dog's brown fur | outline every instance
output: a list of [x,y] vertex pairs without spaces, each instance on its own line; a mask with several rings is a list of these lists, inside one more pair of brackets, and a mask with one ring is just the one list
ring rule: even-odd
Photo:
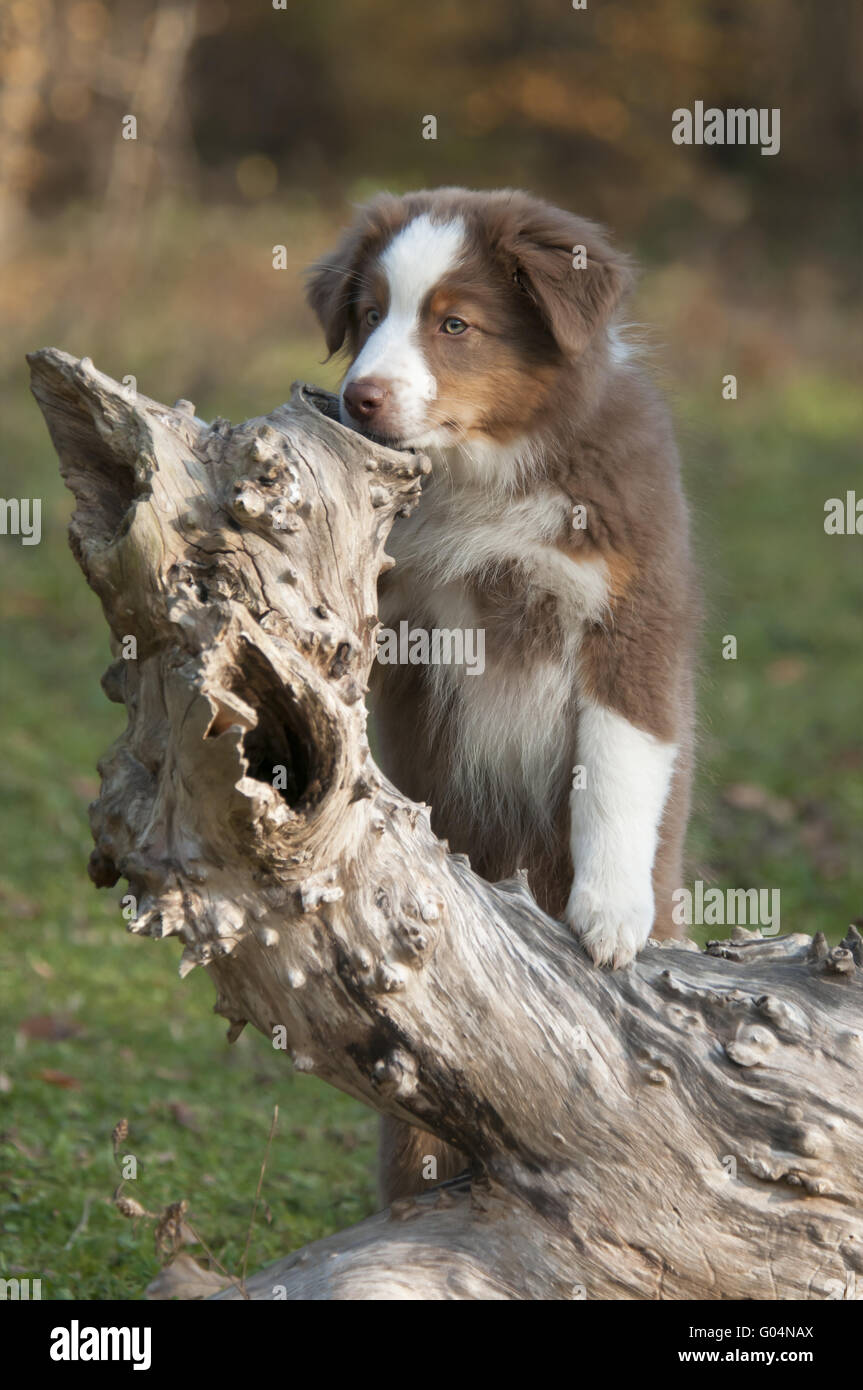
[[[578,703],[587,697],[678,750],[653,867],[656,936],[672,935],[671,894],[680,885],[692,766],[694,640],[698,609],[677,454],[666,409],[639,365],[616,360],[607,328],[631,277],[629,265],[594,225],[518,192],[483,194],[454,189],[378,200],[363,211],[337,251],[314,272],[309,291],[332,353],[346,342],[353,361],[372,330],[363,322],[368,304],[386,309],[387,284],[376,259],[398,231],[420,213],[463,218],[468,251],[424,303],[419,328],[424,353],[438,384],[436,419],[452,422],[462,440],[506,445],[529,437],[533,463],[487,481],[471,477],[469,462],[453,459],[449,478],[434,475],[423,502],[441,537],[461,525],[470,548],[469,516],[481,527],[501,527],[500,562],[484,557],[460,579],[452,601],[469,604],[476,626],[485,628],[486,660],[511,709],[519,712],[517,686],[523,675],[525,702],[536,698],[536,671],[562,672],[576,647],[578,675],[559,723],[559,758],[540,789],[526,788],[516,773],[465,788],[458,735],[462,709],[457,690],[435,686],[426,667],[375,666],[374,709],[384,770],[406,794],[431,805],[433,828],[492,882],[526,868],[538,903],[553,917],[563,916],[572,880],[569,795],[571,769],[578,760]],[[435,581],[435,562],[406,522],[390,543],[398,565],[380,583],[383,622],[435,626],[451,580]],[[438,1180],[459,1168],[461,1157],[420,1131],[385,1120],[381,1157],[385,1199],[421,1189],[421,1158],[438,1156]],[[576,583],[580,566],[589,584],[598,572],[606,577],[604,616],[587,613],[575,635],[566,586]],[[482,330],[454,344],[436,338],[433,325],[449,312],[472,318]],[[572,249],[586,246],[588,270],[573,272]],[[542,509],[560,508],[559,525],[541,530]],[[587,526],[573,529],[569,505],[586,507]],[[523,709],[525,728],[544,711]],[[531,507],[542,535],[535,543]]]

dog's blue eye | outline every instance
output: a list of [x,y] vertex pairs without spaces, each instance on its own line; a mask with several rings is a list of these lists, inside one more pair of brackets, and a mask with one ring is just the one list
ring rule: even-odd
[[442,327],[442,331],[447,334],[452,336],[461,334],[466,330],[468,326],[466,322],[457,317],[448,317],[443,322]]
[[380,313],[377,309],[371,308],[366,311],[365,317],[366,323],[370,326],[376,326],[380,321],[381,317]]

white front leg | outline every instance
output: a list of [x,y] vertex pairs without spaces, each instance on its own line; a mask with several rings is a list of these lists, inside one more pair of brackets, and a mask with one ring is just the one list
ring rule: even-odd
[[571,790],[571,849],[575,878],[564,918],[598,964],[620,966],[630,962],[648,940],[655,914],[652,874],[662,816],[669,789],[677,748],[638,728],[608,708],[589,701],[579,709],[577,762],[584,768],[584,785]]

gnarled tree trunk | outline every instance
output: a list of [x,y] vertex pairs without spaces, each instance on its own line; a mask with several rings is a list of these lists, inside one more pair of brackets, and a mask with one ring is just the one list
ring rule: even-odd
[[566,929],[541,914],[522,879],[489,886],[431,833],[428,808],[410,803],[378,772],[367,745],[364,694],[375,649],[376,585],[393,516],[418,503],[425,460],[373,445],[332,419],[331,397],[305,386],[265,419],[204,426],[182,400],[171,409],[126,391],[90,364],[50,348],[32,355],[33,387],[78,505],[70,529],[75,556],[103,604],[117,657],[102,681],[109,698],[126,704],[129,726],[101,762],[102,790],[92,809],[94,882],[127,881],[140,909],[131,930],[183,940],[181,971],[205,967],[231,1030],[284,1028],[295,1068],[314,1073],[379,1110],[422,1126],[468,1155],[473,1173],[288,1257],[250,1281],[254,1298],[769,1299],[851,1297],[863,1270],[863,943],[853,928],[840,949],[804,935],[768,940],[741,930],[705,953],[678,945],[645,949],[635,966],[617,974],[595,969]]

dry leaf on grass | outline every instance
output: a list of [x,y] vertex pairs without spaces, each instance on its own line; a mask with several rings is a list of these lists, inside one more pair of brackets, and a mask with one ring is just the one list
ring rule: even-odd
[[83,1083],[75,1077],[57,1070],[48,1068],[41,1071],[37,1074],[37,1079],[52,1085],[65,1089],[81,1089]]
[[200,1131],[200,1126],[197,1117],[192,1108],[182,1101],[173,1101],[168,1104],[169,1112],[173,1120],[178,1124],[193,1131]]
[[32,1016],[20,1021],[17,1031],[26,1038],[31,1039],[57,1041],[69,1039],[80,1035],[83,1031],[82,1026],[72,1018],[65,1014],[58,1013]]
[[787,824],[794,818],[795,812],[794,804],[786,798],[775,796],[762,786],[749,783],[734,783],[727,786],[722,793],[722,799],[728,805],[738,810],[752,811],[763,815],[776,824]]

